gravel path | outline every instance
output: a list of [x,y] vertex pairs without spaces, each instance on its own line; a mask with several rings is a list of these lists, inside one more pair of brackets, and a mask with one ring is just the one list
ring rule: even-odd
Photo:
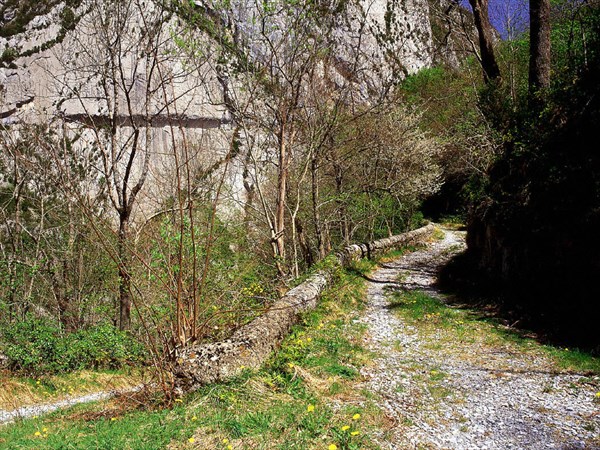
[[374,273],[368,287],[368,306],[361,320],[368,325],[367,347],[378,355],[373,364],[363,369],[364,387],[379,394],[380,404],[393,424],[392,439],[380,437],[381,448],[396,449],[600,449],[600,404],[595,398],[600,379],[574,374],[562,373],[541,350],[520,351],[513,345],[476,339],[472,342],[444,341],[443,331],[425,335],[418,328],[403,321],[390,307],[387,295],[390,289],[421,290],[443,300],[435,285],[437,269],[455,253],[464,249],[464,233],[445,230],[445,238],[383,266]]
[[98,392],[80,396],[71,396],[65,399],[48,404],[41,404],[22,407],[8,411],[4,410],[0,410],[0,425],[13,422],[17,419],[29,418],[43,415],[61,409],[70,407],[79,404],[92,402],[109,399],[119,394],[128,393],[132,393],[140,391],[143,387],[143,384],[135,387],[119,391],[115,390]]

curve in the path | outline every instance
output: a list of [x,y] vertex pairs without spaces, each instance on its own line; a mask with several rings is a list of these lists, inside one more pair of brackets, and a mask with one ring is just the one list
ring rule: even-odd
[[[521,354],[503,346],[489,347],[465,345],[462,355],[460,342],[451,350],[423,344],[418,329],[404,322],[390,309],[387,294],[390,289],[418,289],[443,300],[444,296],[436,289],[436,274],[441,265],[465,246],[463,233],[446,230],[444,239],[430,244],[425,248],[385,264],[372,275],[373,280],[368,285],[368,305],[362,320],[368,327],[366,346],[378,355],[373,365],[363,369],[364,387],[379,394],[380,404],[394,424],[392,438],[380,443],[383,448],[396,449],[438,448],[443,449],[600,449],[600,412],[594,400],[594,385],[587,385],[585,376],[563,373],[552,369],[550,362],[541,355]],[[445,378],[437,385],[449,395],[438,395],[430,390],[424,380],[437,371],[445,373]]]

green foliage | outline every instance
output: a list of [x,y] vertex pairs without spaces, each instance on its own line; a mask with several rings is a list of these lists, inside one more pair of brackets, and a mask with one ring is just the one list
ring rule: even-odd
[[459,69],[440,66],[422,70],[408,77],[400,84],[398,94],[402,100],[422,112],[419,123],[421,128],[438,139],[441,149],[436,159],[443,169],[444,183],[438,192],[428,198],[423,207],[427,216],[438,220],[441,215],[465,215],[469,204],[480,195],[478,186],[482,184],[485,172],[497,156],[499,137],[482,118],[480,107],[478,90],[480,85],[478,62],[467,59]]
[[193,309],[192,300],[199,298],[199,311],[198,324],[203,326],[201,333],[204,340],[214,340],[226,337],[237,324],[248,322],[277,295],[272,282],[272,269],[261,262],[254,253],[243,225],[225,221],[216,215],[212,226],[212,210],[208,205],[199,203],[191,219],[187,213],[182,222],[178,214],[165,215],[162,220],[148,226],[139,244],[140,253],[144,255],[145,264],[141,264],[135,280],[140,280],[140,290],[146,307],[150,308],[152,316],[161,326],[169,324],[175,318],[178,292],[186,308]]
[[1,344],[2,351],[8,359],[9,368],[31,375],[39,375],[91,368],[96,369],[115,369],[128,364],[134,364],[143,361],[145,352],[143,346],[129,335],[121,332],[111,325],[103,324],[90,328],[67,334],[63,332],[60,328],[47,320],[37,319],[28,316],[24,321],[18,322],[1,330]]
[[19,54],[18,50],[12,47],[6,47],[0,56],[0,66],[10,67],[13,65],[13,61],[19,56]]
[[[482,93],[482,107],[487,117],[503,138],[504,153],[489,170],[487,179],[477,187],[476,202],[469,221],[470,250],[478,265],[485,267],[487,275],[511,291],[504,301],[528,320],[529,326],[548,330],[555,338],[593,349],[599,346],[596,318],[600,309],[597,284],[593,280],[597,271],[600,242],[597,231],[600,220],[600,159],[595,144],[600,124],[599,80],[600,74],[600,12],[597,7],[573,2],[561,4],[554,12],[552,26],[552,85],[530,97],[522,81],[517,84],[516,95],[510,96],[509,85],[488,87]],[[516,79],[526,80],[527,69],[524,38],[519,51]]]
[[[355,387],[358,376],[355,368],[363,364],[368,352],[359,345],[365,328],[354,322],[358,309],[362,308],[364,280],[354,272],[341,272],[337,284],[328,290],[323,301],[317,309],[304,315],[302,322],[283,343],[281,353],[273,357],[264,368],[256,372],[247,369],[230,382],[209,385],[179,401],[170,410],[145,408],[129,411],[115,410],[113,404],[82,405],[37,419],[27,419],[4,427],[0,433],[0,444],[13,448],[33,448],[62,449],[67,445],[74,448],[125,448],[135,450],[162,449],[172,445],[214,449],[241,448],[285,450],[289,449],[326,448],[333,443],[341,450],[363,450],[379,448],[373,437],[385,431],[385,424],[380,410]],[[350,405],[336,406],[339,395],[362,399]]]

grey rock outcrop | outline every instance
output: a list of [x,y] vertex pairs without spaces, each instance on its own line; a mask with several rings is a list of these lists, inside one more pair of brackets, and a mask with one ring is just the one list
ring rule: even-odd
[[[56,114],[67,115],[78,121],[83,115],[102,115],[107,107],[100,99],[98,79],[90,73],[91,67],[83,63],[86,57],[85,50],[97,51],[97,40],[102,37],[95,28],[99,22],[91,7],[95,0],[84,0],[76,2],[52,1],[39,2],[37,15],[31,12],[15,16],[15,9],[5,5],[6,1],[0,3],[6,32],[0,35],[0,82],[0,118],[5,124],[24,119],[44,121]],[[373,83],[379,78],[386,80],[417,71],[432,64],[432,36],[428,2],[424,0],[357,0],[348,4],[346,12],[338,20],[334,33],[338,44],[335,52],[336,66],[340,76],[349,76],[356,49],[360,52],[361,67],[366,66],[362,83]],[[217,64],[203,72],[202,86],[189,87],[197,81],[197,74],[185,73],[179,61],[174,61],[171,68],[179,75],[175,92],[188,126],[201,128],[228,125],[228,119],[223,97],[222,86],[214,69]],[[152,0],[130,1],[126,4],[137,4],[138,13],[133,13],[120,24],[119,37],[132,40],[141,30],[140,24],[151,16],[158,16],[156,3]],[[253,29],[257,25],[252,23],[254,3],[249,1],[234,2],[228,20],[233,21],[236,32],[245,35],[249,45],[258,45],[252,39]],[[177,18],[165,13],[164,20],[168,21],[161,45],[175,49],[173,42],[183,26]],[[140,52],[126,55],[125,64],[130,73],[140,66]],[[18,19],[26,22],[18,27],[12,23]],[[72,95],[77,87],[77,99]],[[207,38],[207,52],[211,49]],[[112,39],[109,33],[103,38]],[[78,5],[72,9],[68,4]],[[116,27],[110,33],[117,33]],[[202,2],[195,0],[200,7]]]

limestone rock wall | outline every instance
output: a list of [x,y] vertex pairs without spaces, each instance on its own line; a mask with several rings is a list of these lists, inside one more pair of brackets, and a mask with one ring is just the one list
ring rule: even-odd
[[[19,120],[26,114],[44,120],[56,113],[71,115],[103,115],[107,107],[101,99],[97,77],[90,73],[93,67],[82,63],[93,55],[104,56],[98,45],[99,40],[113,39],[113,33],[121,33],[124,40],[140,34],[140,24],[158,15],[156,3],[151,0],[126,2],[130,11],[120,27],[109,30],[105,36],[97,31],[98,19],[94,12],[95,0],[81,0],[73,11],[78,21],[68,25],[71,29],[65,29],[66,2],[53,2],[54,6],[40,10],[44,13],[33,17],[22,31],[10,36],[0,36],[0,55],[14,53],[17,57],[2,59],[0,66],[0,120],[7,124]],[[337,54],[341,74],[354,57],[350,50],[358,46],[363,60],[370,66],[365,80],[380,77],[389,78],[396,72],[413,73],[432,64],[432,34],[427,0],[356,0],[350,3],[346,16],[340,19],[335,32],[338,43]],[[199,78],[197,73],[185,73],[185,69],[179,61],[172,61],[171,68],[178,76],[174,94],[179,97],[180,111],[185,111],[185,118],[192,119],[191,126],[203,128],[207,124],[219,126],[226,122],[226,110],[213,64],[203,74],[202,86],[191,86]],[[231,20],[237,21],[237,29],[252,35],[252,1],[233,2]],[[173,46],[173,37],[181,33],[181,25],[176,18],[165,15],[164,36],[161,43],[168,52]],[[143,78],[141,71],[148,70],[139,51],[124,55],[124,64],[130,74]],[[68,91],[76,86],[85,102],[70,97]],[[8,9],[1,20],[4,26],[10,25],[13,11]]]

